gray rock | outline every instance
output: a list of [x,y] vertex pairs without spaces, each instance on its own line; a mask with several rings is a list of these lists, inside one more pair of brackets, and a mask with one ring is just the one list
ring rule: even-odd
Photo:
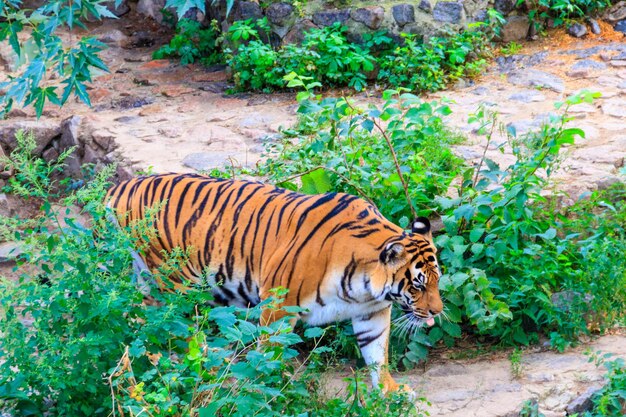
[[139,0],[137,4],[136,11],[140,14],[150,17],[160,23],[162,22],[163,18],[161,11],[165,6],[166,0]]
[[588,31],[585,25],[578,23],[573,23],[567,30],[568,34],[574,37],[579,38],[585,36],[588,32]]
[[141,122],[141,117],[137,116],[122,116],[115,118],[114,121],[121,123],[129,124]]
[[529,374],[527,377],[528,380],[535,383],[541,383],[553,381],[555,378],[554,374],[542,372],[538,373]]
[[19,242],[2,242],[0,245],[0,262],[7,262],[12,261],[24,252],[24,245]]
[[625,118],[626,116],[626,99],[618,98],[612,98],[603,102],[602,106],[602,110],[604,114],[609,115],[614,117]]
[[517,2],[516,0],[496,0],[494,6],[496,10],[497,10],[504,15],[508,15],[514,9]]
[[0,143],[4,145],[6,149],[13,150],[16,146],[16,133],[21,130],[27,133],[32,132],[37,145],[33,153],[40,156],[42,152],[54,138],[58,137],[61,133],[61,128],[59,124],[54,122],[39,120],[22,121],[0,122]]
[[134,175],[132,171],[129,167],[125,167],[121,165],[118,165],[116,169],[116,174],[117,178],[121,181],[124,181],[132,179]]
[[97,40],[101,42],[110,46],[121,47],[128,45],[130,39],[123,32],[117,29],[108,29],[106,30],[99,30],[93,31],[91,35],[95,36]]
[[128,0],[122,0],[119,6],[115,8],[115,0],[112,0],[105,3],[108,10],[115,15],[115,16],[120,17],[130,12],[130,8],[128,4]]
[[210,151],[212,152],[193,153],[184,157],[182,164],[197,171],[205,171],[213,168],[222,167],[226,165],[230,165],[230,160],[231,158],[241,163],[245,162],[246,154],[241,152],[217,151]]
[[55,148],[51,147],[53,148],[49,148],[42,153],[42,158],[47,162],[52,162],[57,160],[59,156],[58,152]]
[[626,33],[626,20],[622,20],[618,22],[617,22],[615,26],[614,27],[615,30],[624,33]]
[[530,55],[518,54],[506,57],[502,56],[496,58],[496,62],[499,67],[498,69],[502,72],[509,72],[519,68],[529,68],[535,66],[544,62],[548,55],[548,52],[544,51]]
[[430,0],[421,0],[419,5],[418,6],[419,9],[425,12],[430,13],[432,12],[432,6]]
[[459,2],[443,2],[439,1],[435,6],[433,10],[433,17],[436,21],[456,24],[461,22],[464,18],[464,13],[463,4]]
[[379,6],[371,6],[367,7],[359,8],[352,10],[351,16],[354,21],[359,22],[365,24],[368,28],[373,29],[378,29],[381,25],[384,19],[384,9]]
[[332,10],[325,10],[314,13],[313,17],[313,21],[316,25],[323,26],[330,26],[337,22],[344,24],[350,18],[351,10],[349,9],[334,9]]
[[527,17],[523,16],[510,16],[502,28],[501,37],[502,42],[508,43],[509,42],[522,40],[527,38],[530,25]]
[[601,52],[604,48],[597,46],[595,47],[585,49],[571,50],[561,52],[561,54],[570,55],[574,55],[579,59],[581,59],[588,58],[597,54]]
[[233,16],[234,20],[258,19],[263,17],[263,12],[260,6],[257,2],[247,1],[240,1],[237,6],[234,7],[234,12]]
[[551,302],[553,303],[554,307],[560,310],[567,311],[573,303],[577,301],[580,302],[589,303],[593,297],[589,294],[583,294],[579,292],[571,290],[565,290],[563,291],[556,292],[551,295]]
[[486,87],[482,86],[480,86],[471,91],[472,94],[476,95],[481,96],[489,94],[490,90]]
[[607,68],[606,64],[593,60],[585,59],[577,62],[569,69],[574,70],[603,70]]
[[545,96],[536,90],[524,90],[526,91],[521,91],[513,94],[509,96],[509,100],[517,101],[525,103],[538,102],[542,102],[546,100]]
[[312,29],[317,27],[312,21],[308,20],[303,20],[296,23],[284,37],[282,42],[285,44],[300,44],[304,39],[305,33]]
[[590,387],[583,393],[570,402],[565,409],[566,415],[570,416],[579,413],[583,413],[586,411],[591,410],[592,405],[592,396],[602,387],[596,386]]
[[79,131],[82,120],[80,116],[72,116],[62,121],[61,128],[62,133],[59,143],[60,151],[64,151],[74,146],[77,150],[72,153],[65,161],[64,175],[78,178],[82,177],[82,173],[81,168],[82,164],[79,157],[78,153],[84,151],[81,149],[81,143],[79,135]]
[[115,148],[115,142],[114,135],[107,131],[101,130],[97,130],[91,133],[93,141],[105,152],[109,152]]
[[592,33],[597,35],[601,34],[601,29],[599,24],[597,21],[597,20],[591,18],[587,21],[590,27],[590,29]]
[[626,19],[626,1],[620,1],[607,10],[603,17],[606,20],[613,23]]
[[515,70],[508,74],[508,80],[511,84],[528,87],[547,88],[561,94],[565,89],[564,81],[558,76],[542,71],[529,69],[531,70]]
[[407,23],[411,23],[415,22],[415,10],[413,5],[409,4],[400,4],[392,6],[392,14],[394,18],[398,25],[403,26],[407,24]]
[[271,4],[266,10],[265,14],[269,22],[272,24],[280,26],[284,26],[288,24],[290,19],[294,13],[294,7],[288,3],[281,2]]
[[609,176],[596,181],[596,186],[598,190],[606,190],[610,188],[612,186],[616,184],[621,182],[620,178],[613,176]]

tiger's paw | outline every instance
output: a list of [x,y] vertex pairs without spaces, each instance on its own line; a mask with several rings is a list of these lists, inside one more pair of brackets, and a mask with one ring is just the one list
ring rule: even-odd
[[383,391],[388,395],[395,393],[401,393],[407,395],[410,401],[415,401],[418,397],[414,390],[407,385],[403,384],[399,384],[394,380],[390,378],[383,383]]

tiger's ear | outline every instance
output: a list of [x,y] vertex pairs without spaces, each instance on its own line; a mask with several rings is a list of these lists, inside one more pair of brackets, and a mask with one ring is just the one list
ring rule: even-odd
[[380,262],[386,265],[395,266],[401,264],[403,259],[403,255],[405,252],[405,248],[403,244],[398,242],[394,242],[387,245],[380,254]]
[[418,217],[413,221],[412,226],[412,232],[424,235],[430,235],[431,233],[431,225],[428,219],[424,217]]

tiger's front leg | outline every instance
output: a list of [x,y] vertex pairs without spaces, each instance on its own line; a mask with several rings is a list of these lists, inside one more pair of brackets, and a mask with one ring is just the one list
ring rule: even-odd
[[354,332],[360,349],[366,364],[371,368],[372,384],[375,387],[382,383],[384,392],[396,391],[400,388],[399,384],[393,379],[388,370],[388,346],[390,330],[391,306],[366,316],[353,318],[352,320]]

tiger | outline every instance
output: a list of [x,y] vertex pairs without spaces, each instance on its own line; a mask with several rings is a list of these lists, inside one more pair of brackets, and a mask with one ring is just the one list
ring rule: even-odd
[[[216,303],[246,307],[254,306],[271,296],[272,289],[282,287],[288,290],[281,305],[301,307],[302,311],[295,317],[308,325],[318,326],[350,319],[362,357],[370,369],[373,387],[381,384],[384,391],[411,390],[398,384],[388,371],[388,347],[391,323],[391,305],[396,301],[414,326],[432,326],[443,308],[438,286],[440,272],[429,220],[424,217],[415,218],[409,233],[387,220],[371,203],[350,194],[336,193],[307,195],[255,181],[223,179],[196,174],[178,174],[172,173],[133,178],[113,186],[107,193],[107,204],[122,227],[144,218],[151,207],[156,233],[140,256],[152,272],[164,262],[164,254],[176,248],[188,251],[188,259],[170,279],[173,287],[184,292],[189,284],[208,279]],[[260,323],[265,325],[283,317],[286,313],[263,309]]]

